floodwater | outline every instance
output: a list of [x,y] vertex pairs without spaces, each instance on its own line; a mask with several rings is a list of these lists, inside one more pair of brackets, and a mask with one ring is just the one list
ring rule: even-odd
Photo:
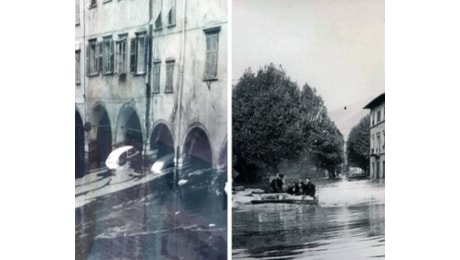
[[75,209],[75,239],[76,259],[227,259],[227,212],[226,195],[224,189],[226,178],[226,170],[220,170],[188,168],[175,173],[173,171],[149,182],[104,196],[97,198],[90,203]]
[[233,259],[383,259],[385,255],[385,208],[384,181],[361,180],[351,181],[344,180],[315,182],[320,202],[318,206],[307,205],[267,204],[252,205],[235,203],[232,214],[233,229],[232,238],[233,247],[232,251]]

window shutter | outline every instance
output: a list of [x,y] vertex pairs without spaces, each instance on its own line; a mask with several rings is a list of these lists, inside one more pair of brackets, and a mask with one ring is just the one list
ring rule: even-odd
[[212,69],[212,77],[217,77],[217,68],[218,50],[218,35],[217,33],[213,35],[212,39],[212,43],[213,47],[211,63]]
[[110,42],[110,58],[109,56],[110,60],[109,67],[110,72],[114,73],[114,42],[112,39]]
[[[121,60],[120,62],[121,56],[121,42],[119,41],[118,40],[115,44],[116,60],[117,62],[116,67],[114,70],[114,74],[115,72],[120,73],[120,66]],[[116,72],[115,70],[116,69]]]
[[211,74],[210,77],[215,78],[217,75],[217,52],[213,52],[212,54],[211,52],[211,59],[210,64],[211,68],[210,73]]
[[147,68],[147,64],[149,48],[149,44],[150,40],[149,42],[150,37],[149,37],[146,35],[145,34],[144,41],[144,58],[143,71],[146,72]]
[[124,69],[125,67],[123,63],[126,62],[124,55],[125,51],[122,49],[126,47],[126,41],[122,40],[117,42],[116,43],[117,67],[117,72],[120,74],[122,74],[126,72]]
[[90,73],[90,48],[89,44],[86,44],[86,74],[89,75]]
[[96,71],[98,73],[102,72],[103,68],[103,58],[102,60],[103,54],[103,47],[102,42],[98,42],[97,45],[97,57],[96,64],[97,62]]
[[130,44],[130,72],[136,72],[136,63],[137,65],[136,56],[137,52],[136,50],[137,44],[137,40],[136,38],[132,38]]

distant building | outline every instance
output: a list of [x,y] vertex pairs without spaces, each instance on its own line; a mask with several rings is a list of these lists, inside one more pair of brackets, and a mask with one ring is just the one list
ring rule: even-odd
[[374,179],[385,178],[385,92],[374,99],[363,108],[366,109],[370,109],[370,177]]

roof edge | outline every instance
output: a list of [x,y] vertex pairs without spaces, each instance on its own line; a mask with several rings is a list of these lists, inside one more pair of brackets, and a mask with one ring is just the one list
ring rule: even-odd
[[365,106],[364,105],[363,109],[371,109],[379,105],[384,102],[385,102],[385,93],[382,93],[371,101]]

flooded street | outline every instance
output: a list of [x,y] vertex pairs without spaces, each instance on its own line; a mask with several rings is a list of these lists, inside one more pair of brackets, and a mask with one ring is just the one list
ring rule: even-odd
[[233,259],[358,259],[385,258],[385,207],[384,182],[361,180],[352,181],[344,180],[333,181],[315,182],[319,199],[319,206],[285,204],[264,204],[260,205],[240,204],[234,204],[233,213],[233,247],[232,251]]
[[227,222],[226,197],[224,191],[226,176],[226,170],[219,171],[210,169],[184,169],[176,176],[171,172],[153,180],[130,188],[97,198],[90,203],[75,209],[75,239],[76,259],[226,259],[227,243]]

